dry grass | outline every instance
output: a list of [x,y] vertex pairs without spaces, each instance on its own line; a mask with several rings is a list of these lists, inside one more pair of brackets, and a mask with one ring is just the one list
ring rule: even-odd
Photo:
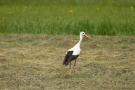
[[91,36],[93,41],[89,41],[86,39],[83,40],[81,48],[82,48],[82,52],[77,61],[77,75],[69,75],[69,67],[62,66],[62,63],[66,50],[70,48],[77,42],[79,37],[74,35],[65,35],[67,36],[59,35],[54,36],[50,35],[40,35],[20,34],[1,34],[0,37],[0,89],[3,90],[56,90],[60,89],[75,90],[104,90],[134,90],[135,88],[135,54],[135,37],[133,36],[128,37],[108,36]]

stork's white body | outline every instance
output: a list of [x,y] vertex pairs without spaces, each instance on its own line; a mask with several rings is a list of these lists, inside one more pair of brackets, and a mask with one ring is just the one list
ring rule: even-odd
[[74,47],[68,50],[69,51],[73,51],[73,54],[71,55],[79,55],[81,51],[80,47],[77,45],[74,46]]

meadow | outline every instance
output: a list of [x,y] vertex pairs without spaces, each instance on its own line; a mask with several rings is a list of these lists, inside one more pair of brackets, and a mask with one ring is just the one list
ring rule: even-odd
[[83,0],[85,1],[77,0],[62,0],[56,0],[58,1],[52,0],[39,0],[41,1],[35,0],[27,0],[29,1],[25,2],[22,0],[8,0],[3,1],[1,0],[0,3],[0,33],[19,33],[44,34],[42,33],[49,34],[77,34],[79,33],[77,32],[84,31],[92,35],[135,35],[135,20],[134,18],[135,14],[135,10],[134,8],[135,4],[134,0],[127,0],[129,1],[123,0],[116,0],[118,1],[112,0],[105,0],[101,1],[99,0],[93,1]]

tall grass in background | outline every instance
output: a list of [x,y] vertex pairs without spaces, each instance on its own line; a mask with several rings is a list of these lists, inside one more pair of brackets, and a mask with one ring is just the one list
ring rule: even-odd
[[90,34],[97,35],[135,35],[135,18],[134,20],[135,12],[135,4],[134,0],[107,0],[103,0],[101,3],[101,0],[51,0],[28,0],[24,2],[24,0],[1,0],[0,3],[0,33],[27,33],[38,34],[42,33],[49,34],[77,34],[81,31],[85,31]]

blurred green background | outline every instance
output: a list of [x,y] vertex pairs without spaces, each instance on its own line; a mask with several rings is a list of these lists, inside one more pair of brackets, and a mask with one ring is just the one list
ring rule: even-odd
[[126,35],[130,36],[131,35],[135,35],[135,8],[134,10],[135,5],[135,1],[133,0],[0,0],[0,33],[20,33],[41,34],[57,34],[55,35],[62,34],[77,34],[81,31],[84,31],[92,35]]

